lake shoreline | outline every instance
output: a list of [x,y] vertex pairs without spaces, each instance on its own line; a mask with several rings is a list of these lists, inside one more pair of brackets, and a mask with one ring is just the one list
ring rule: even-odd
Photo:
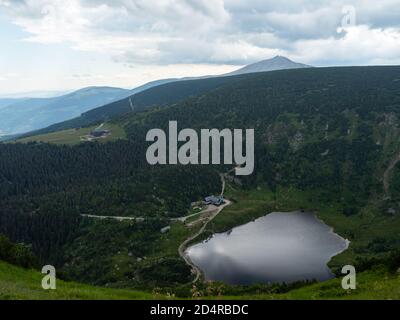
[[[314,210],[294,210],[289,212],[270,212],[258,218],[233,228],[227,231],[219,233],[215,233],[206,239],[199,243],[194,244],[186,248],[184,253],[201,273],[204,279],[207,279],[207,275],[210,271],[199,263],[191,256],[193,249],[198,250],[199,247],[204,246],[213,241],[221,241],[222,238],[225,239],[234,231],[245,229],[250,226],[254,228],[259,220],[263,223],[267,223],[265,219],[275,213],[274,219],[289,219],[290,216],[292,219],[309,220],[311,216],[313,220],[303,222],[303,227],[307,227],[307,223],[318,232],[329,238],[332,243],[336,243],[335,246],[341,246],[337,248],[326,257],[326,254],[330,251],[322,251],[323,260],[319,260],[317,265],[311,265],[312,269],[314,269],[323,261],[323,267],[329,271],[330,276],[322,276],[321,270],[320,270],[318,282],[322,282],[334,277],[335,275],[329,265],[332,258],[342,253],[348,249],[351,242],[335,232],[333,227],[325,223]],[[250,285],[254,283],[272,283],[295,282],[294,280],[288,279],[287,280],[271,281],[255,281],[251,283],[240,285]],[[229,283],[220,279],[211,279],[209,275],[209,279],[206,281],[220,281]],[[308,235],[300,233],[296,234],[302,238],[306,238]],[[257,278],[257,273],[254,275],[250,273],[250,278]],[[281,267],[284,269],[289,266],[284,263]],[[274,259],[270,259],[268,262],[273,264]],[[306,280],[311,280],[311,278],[306,279],[295,280],[297,281]],[[289,228],[297,227],[289,224]],[[254,267],[250,264],[247,269]],[[213,258],[218,260],[218,255]],[[271,248],[271,244],[265,244]],[[242,239],[242,242],[246,242],[247,240]],[[280,235],[275,231],[272,233]],[[287,216],[282,217],[283,213]],[[293,215],[298,215],[297,217],[293,217]],[[231,283],[230,284],[234,285],[237,283]],[[265,238],[265,231],[263,235]],[[271,233],[271,230],[267,235]],[[240,256],[237,260],[240,260]]]

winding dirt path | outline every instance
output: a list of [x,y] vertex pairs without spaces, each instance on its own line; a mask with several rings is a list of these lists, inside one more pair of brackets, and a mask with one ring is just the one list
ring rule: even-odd
[[226,182],[225,180],[225,176],[224,174],[220,174],[220,176],[222,184],[222,189],[220,195],[222,198],[224,195]]
[[195,279],[191,282],[195,283],[199,280],[202,273],[200,269],[191,261],[189,257],[186,253],[186,247],[188,243],[195,239],[203,233],[209,223],[227,206],[231,204],[231,201],[225,199],[225,203],[219,207],[216,207],[216,209],[213,213],[203,225],[198,232],[192,235],[183,242],[179,247],[178,252],[179,250],[179,255],[183,258],[187,265],[188,265],[192,268],[192,272],[196,275]]
[[110,219],[120,221],[143,221],[144,219],[143,217],[139,217],[113,216],[102,216],[86,214],[81,214],[82,217],[90,218],[95,219],[102,220],[106,219]]
[[131,107],[132,112],[134,112],[134,105],[133,105],[131,97],[129,97],[130,109]]
[[[209,212],[213,212],[204,223],[200,230],[195,233],[188,238],[180,245],[178,250],[179,254],[188,266],[192,268],[192,273],[195,274],[195,279],[191,282],[193,283],[197,282],[200,278],[203,272],[193,263],[188,255],[187,256],[186,249],[188,244],[202,234],[208,225],[223,209],[231,204],[231,200],[225,199],[225,203],[218,207],[210,205],[209,207],[198,214],[203,214]],[[226,182],[225,181],[225,174],[220,174],[222,185],[222,190],[220,195],[222,196],[224,195]]]
[[389,196],[390,180],[390,174],[391,172],[400,160],[400,153],[398,153],[395,158],[391,161],[388,167],[385,171],[383,177],[384,193],[385,191],[386,196]]
[[[202,274],[201,270],[192,262],[186,252],[187,245],[192,241],[202,234],[208,225],[223,209],[231,204],[231,200],[225,199],[225,203],[219,207],[211,205],[207,206],[204,210],[194,214],[178,218],[171,218],[170,221],[178,221],[185,222],[189,218],[197,215],[202,216],[200,215],[210,214],[204,220],[203,226],[194,234],[189,237],[180,245],[178,250],[179,254],[188,266],[192,268],[192,273],[196,275],[195,279],[191,282],[193,283],[197,282],[200,278]],[[81,214],[82,217],[90,218],[95,219],[113,219],[119,221],[142,221],[146,218],[140,217],[132,217],[110,216],[101,216],[85,214]],[[226,184],[225,175],[229,173],[224,174],[220,174],[221,181],[222,185],[220,196],[224,195]]]

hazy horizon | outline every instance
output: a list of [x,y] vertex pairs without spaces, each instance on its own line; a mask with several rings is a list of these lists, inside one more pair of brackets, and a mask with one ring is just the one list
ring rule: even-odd
[[294,61],[316,66],[385,65],[400,65],[400,24],[398,17],[400,10],[397,1],[387,0],[378,3],[371,1],[321,1],[317,3],[309,0],[289,1],[284,4],[272,1],[216,0],[211,1],[167,0],[157,4],[139,0],[72,0],[67,2],[43,0],[20,0],[16,1],[0,0],[0,38],[3,49],[0,53],[0,98],[38,92],[71,91],[90,86],[110,86],[130,89],[157,79],[224,74],[249,64],[279,55],[285,56]]

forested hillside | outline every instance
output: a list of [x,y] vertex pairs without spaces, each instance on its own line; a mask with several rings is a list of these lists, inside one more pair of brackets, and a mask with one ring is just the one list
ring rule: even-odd
[[[154,240],[161,236],[160,229],[168,225],[169,221],[164,219],[185,215],[189,208],[190,203],[210,193],[220,191],[220,179],[214,168],[162,167],[150,167],[145,161],[144,142],[120,141],[106,144],[88,143],[72,147],[60,147],[48,144],[15,144],[1,145],[1,196],[0,233],[5,233],[14,240],[22,241],[33,244],[33,249],[43,262],[63,265],[67,257],[65,246],[72,246],[72,250],[80,250],[90,260],[90,254],[86,249],[92,245],[97,258],[94,262],[93,277],[104,284],[97,268],[102,257],[108,261],[101,264],[105,271],[112,269],[112,253],[130,250],[132,262],[156,250]],[[104,229],[101,223],[82,218],[80,214],[87,214],[109,216],[131,216],[151,218],[148,223],[135,223],[130,227],[120,223],[106,223]],[[89,230],[93,230],[93,236],[83,241],[83,247],[76,247],[72,242],[81,234],[84,238]],[[113,244],[110,237],[116,237],[121,246],[113,246],[102,252],[100,246]],[[143,239],[136,239],[138,235],[135,230],[143,230]],[[82,272],[87,280],[92,280],[85,268]],[[88,260],[80,262],[88,269]],[[131,234],[124,229],[131,228]],[[132,236],[137,240],[130,241]],[[147,237],[155,237],[151,241]]]
[[[374,231],[369,242],[360,244],[352,254],[359,256],[388,252],[400,246],[400,241],[388,241],[379,223],[384,218],[386,223],[396,225],[400,218],[400,177],[398,164],[394,161],[400,152],[400,67],[359,67],[355,68],[320,68],[259,73],[229,78],[229,83],[223,78],[192,81],[197,89],[192,91],[187,87],[180,87],[184,95],[171,89],[185,84],[181,82],[155,88],[151,97],[145,92],[135,96],[135,106],[153,106],[151,110],[126,114],[113,121],[125,129],[127,140],[105,143],[84,143],[74,146],[63,146],[33,143],[0,144],[0,233],[4,233],[14,240],[32,243],[34,251],[42,261],[55,262],[68,277],[93,283],[135,287],[146,286],[176,286],[190,281],[190,271],[177,255],[177,248],[189,232],[180,223],[173,223],[171,233],[167,235],[159,233],[162,227],[169,224],[168,218],[185,215],[191,202],[211,193],[217,193],[221,187],[218,172],[228,169],[209,166],[149,166],[145,159],[146,148],[145,135],[149,129],[158,128],[167,129],[169,120],[177,120],[180,128],[254,128],[256,136],[255,151],[256,168],[253,175],[241,178],[236,188],[250,191],[264,186],[277,200],[283,188],[309,194],[308,203],[323,203],[326,208],[334,208],[341,224],[346,224],[346,219],[368,218],[368,224],[363,227]],[[148,217],[144,223],[134,222],[94,221],[83,218],[79,214]],[[347,235],[357,245],[357,234],[347,230]],[[217,87],[212,81],[221,81]],[[384,179],[389,187],[384,189]]]
[[367,67],[365,68],[332,68],[283,71],[253,75],[204,95],[158,111],[137,116],[133,115],[122,120],[129,138],[143,136],[151,128],[160,127],[166,130],[169,120],[177,120],[180,128],[254,128],[256,133],[256,173],[247,179],[249,183],[266,182],[273,188],[277,185],[292,185],[300,189],[324,189],[330,198],[343,198],[345,203],[362,206],[371,194],[383,194],[382,174],[384,168],[400,149],[397,141],[400,110],[400,67]]

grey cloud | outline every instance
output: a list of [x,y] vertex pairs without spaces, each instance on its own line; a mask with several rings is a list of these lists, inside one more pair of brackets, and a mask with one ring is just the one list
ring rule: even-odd
[[[137,36],[146,35],[150,41],[139,43],[133,42],[115,54],[114,59],[121,62],[166,64],[173,63],[249,63],[277,52],[303,58],[301,46],[305,44],[310,45],[334,45],[334,41],[346,37],[345,33],[339,34],[337,30],[343,17],[342,8],[346,5],[353,5],[356,10],[358,24],[368,26],[373,29],[400,27],[400,7],[397,0],[383,0],[379,1],[365,0],[324,0],[320,1],[308,0],[269,1],[261,0],[168,0],[159,1],[138,0],[79,0],[82,10],[92,10],[97,8],[108,9],[114,13],[92,21],[85,31],[86,37],[81,37],[86,41],[88,36],[101,36],[100,30],[110,35],[138,38]],[[52,1],[17,0],[17,6],[8,9],[13,16],[39,20],[43,18],[43,7],[32,4],[36,2],[51,4]],[[327,57],[315,57],[316,61],[333,60],[332,53]],[[330,51],[324,47],[320,54],[325,54]],[[346,59],[345,51],[339,59]],[[386,39],[392,48],[392,42]],[[368,48],[374,47],[368,44]]]

